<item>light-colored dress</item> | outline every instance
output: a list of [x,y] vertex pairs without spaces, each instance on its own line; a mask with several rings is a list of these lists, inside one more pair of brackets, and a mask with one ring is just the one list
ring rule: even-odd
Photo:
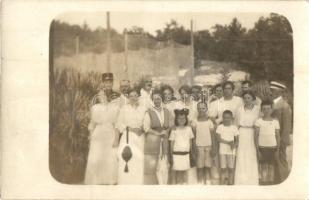
[[119,167],[118,170],[118,184],[143,184],[144,174],[144,134],[138,135],[133,132],[128,131],[129,139],[128,145],[131,149],[132,153],[132,158],[128,162],[128,172],[125,172],[126,163],[122,157],[123,149],[127,146],[126,139],[126,127],[134,128],[138,128],[142,129],[143,125],[143,120],[146,112],[146,108],[142,106],[133,107],[132,105],[126,103],[120,110],[118,118],[116,127],[122,134],[118,150]]
[[258,163],[255,144],[254,139],[254,129],[253,127],[255,123],[259,116],[259,107],[255,105],[251,110],[246,109],[242,105],[238,110],[236,116],[236,122],[239,126],[239,144],[237,152],[236,164],[235,179],[235,184],[252,185],[258,185],[259,181],[258,168]]
[[[179,128],[177,126],[176,130],[172,130],[170,135],[169,140],[174,142],[173,157],[173,169],[176,170],[185,171],[190,169],[190,158],[189,156],[191,139],[193,139],[194,135],[190,126],[185,126],[187,127]],[[180,155],[176,154],[176,152],[179,152],[186,153],[188,154]]]
[[90,136],[90,144],[87,163],[84,184],[116,184],[118,171],[117,170],[118,166],[117,157],[117,148],[112,147],[114,141],[115,135],[114,122],[116,121],[119,109],[119,104],[115,102],[104,104],[95,104],[91,109],[91,121],[89,125],[89,130],[93,130]]
[[[183,103],[185,102],[178,100],[180,101],[176,101],[175,104],[174,109],[185,109],[183,108],[189,109],[189,113],[188,117],[189,123],[190,125],[193,120],[197,119],[197,102],[196,102],[192,100],[189,102]],[[195,167],[193,167],[189,169],[188,174],[188,184],[196,184],[198,183],[197,176],[197,168]]]

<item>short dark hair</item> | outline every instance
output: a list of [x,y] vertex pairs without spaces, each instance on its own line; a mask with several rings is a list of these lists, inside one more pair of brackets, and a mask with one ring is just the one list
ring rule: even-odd
[[232,116],[233,118],[233,114],[232,111],[228,110],[225,110],[222,115],[223,117],[223,115],[227,115],[227,114]]
[[252,100],[256,100],[256,98],[255,94],[251,91],[245,91],[247,92],[243,92],[242,97],[244,98],[245,95],[249,95],[254,99]]
[[162,99],[162,91],[158,89],[156,89],[152,91],[151,96],[152,101],[153,99],[154,94],[155,95],[159,95]]
[[188,121],[188,115],[182,114],[179,115],[176,115],[175,117],[175,121],[174,122],[175,126],[179,126],[178,121],[178,117],[181,116],[185,116],[185,119],[186,121],[184,125],[187,126],[188,124],[189,119]]
[[249,84],[247,85],[252,86],[252,82],[248,80],[246,80],[242,82],[242,85]]
[[162,93],[166,90],[170,90],[172,94],[174,94],[174,90],[173,89],[170,85],[166,84],[167,85],[162,85],[161,88]]
[[273,107],[273,101],[269,99],[262,101],[261,106],[262,109],[262,106],[271,105],[269,106]]
[[183,85],[179,88],[178,92],[180,93],[182,89],[183,90],[185,91],[189,94],[191,94],[191,87],[188,85]]
[[202,87],[198,85],[193,85],[191,88],[191,94],[193,89],[197,89],[201,91],[202,89]]
[[235,87],[234,83],[230,81],[225,81],[227,82],[224,82],[222,87],[223,87],[224,90],[226,86],[229,85],[232,87],[232,91],[233,89],[234,91]]
[[175,126],[179,126],[178,121],[178,117],[181,116],[185,116],[185,119],[186,121],[184,125],[187,126],[188,124],[188,116],[190,111],[188,109],[184,108],[185,109],[176,109],[174,110],[175,116],[175,120],[174,122]]

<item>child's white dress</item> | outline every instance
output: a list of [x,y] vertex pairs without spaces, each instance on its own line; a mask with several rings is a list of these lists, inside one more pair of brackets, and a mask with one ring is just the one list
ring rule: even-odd
[[119,109],[119,104],[116,102],[112,102],[107,104],[95,104],[91,109],[91,122],[89,126],[93,131],[90,137],[90,144],[84,183],[87,184],[117,184],[117,171],[118,167],[117,156],[117,148],[112,147],[114,141],[115,135],[114,123],[117,117]]
[[190,150],[190,143],[192,138],[194,138],[194,135],[192,131],[191,127],[187,126],[183,128],[176,128],[176,130],[172,130],[170,136],[169,141],[174,141],[173,158],[173,169],[176,170],[184,171],[190,169],[190,158],[189,154]]
[[[189,109],[189,116],[188,114],[189,123],[195,119],[197,118],[197,102],[196,102],[192,100],[190,102],[184,103],[185,102],[178,100],[180,101],[176,101],[174,105],[174,109],[182,109],[184,108]],[[197,176],[197,168],[195,167],[193,167],[189,169],[188,174],[188,184],[196,184],[198,183]]]

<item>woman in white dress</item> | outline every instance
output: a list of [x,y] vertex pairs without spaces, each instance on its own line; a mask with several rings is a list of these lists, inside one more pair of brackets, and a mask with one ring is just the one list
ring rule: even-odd
[[236,164],[235,179],[235,184],[252,185],[259,185],[258,164],[256,146],[254,140],[254,125],[259,116],[260,110],[258,106],[254,104],[255,96],[252,92],[248,91],[243,94],[244,106],[240,106],[236,114],[236,122],[239,128],[239,144],[237,152]]
[[95,97],[99,99],[99,103],[93,105],[91,109],[91,120],[88,128],[90,132],[89,138],[90,140],[90,144],[87,163],[84,184],[117,184],[117,170],[118,166],[117,161],[117,150],[116,146],[118,137],[115,137],[115,133],[114,122],[116,121],[119,109],[119,104],[117,99],[108,103],[106,95],[102,92]]
[[[120,110],[116,126],[121,135],[118,151],[119,166],[118,171],[118,184],[143,184],[144,178],[144,143],[143,122],[146,111],[146,107],[139,105],[139,91],[135,89],[130,89],[128,96],[129,100],[128,104],[124,105]],[[125,152],[128,145],[132,155],[128,157],[128,152]]]

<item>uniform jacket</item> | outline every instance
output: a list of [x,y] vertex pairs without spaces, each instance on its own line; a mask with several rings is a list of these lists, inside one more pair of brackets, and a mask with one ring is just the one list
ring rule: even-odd
[[290,143],[290,138],[289,136],[292,132],[292,112],[291,108],[287,102],[282,98],[279,101],[274,104],[274,108],[273,117],[277,118],[280,124],[280,132],[281,142],[286,145],[289,145]]

